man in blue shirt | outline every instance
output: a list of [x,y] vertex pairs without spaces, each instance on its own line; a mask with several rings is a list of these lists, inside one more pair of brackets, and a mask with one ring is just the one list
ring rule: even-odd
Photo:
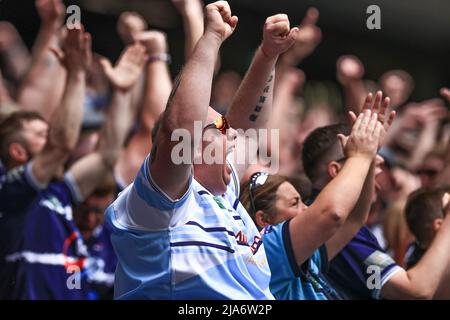
[[[447,245],[450,238],[450,218],[447,217],[443,222],[441,230],[425,255],[415,267],[407,271],[397,265],[391,257],[382,249],[374,236],[367,226],[362,227],[344,249],[331,261],[330,270],[327,275],[333,285],[346,297],[350,299],[418,299],[422,298],[431,299],[450,264],[450,252]],[[345,127],[336,125],[315,129],[305,141],[302,155],[305,172],[311,180],[315,196],[329,181],[333,179],[342,167],[342,162],[346,161],[337,135],[344,133]],[[365,217],[367,218],[369,207],[365,211]],[[378,165],[375,174],[380,172]],[[377,97],[383,95],[378,91]],[[313,195],[311,202],[315,199]]]
[[[115,298],[125,299],[274,299],[269,290],[270,272],[259,232],[246,211],[239,202],[239,176],[248,166],[247,162],[235,166],[231,157],[237,133],[231,126],[244,129],[266,129],[272,102],[274,71],[277,58],[293,44],[298,28],[290,29],[287,15],[277,15],[269,18],[265,26],[262,45],[258,49],[248,72],[225,119],[209,109],[212,80],[220,46],[233,32],[237,24],[237,17],[233,16],[227,2],[219,1],[206,6],[204,32],[177,80],[155,133],[152,153],[145,161],[133,184],[123,191],[115,202],[106,210],[107,219],[113,230],[112,240],[119,262],[116,273]],[[193,149],[178,152],[172,134],[183,133],[196,137],[195,128],[201,122],[199,145],[191,139],[188,143]],[[204,151],[221,150],[218,161],[209,162]],[[177,162],[176,155],[182,156],[186,161]]]

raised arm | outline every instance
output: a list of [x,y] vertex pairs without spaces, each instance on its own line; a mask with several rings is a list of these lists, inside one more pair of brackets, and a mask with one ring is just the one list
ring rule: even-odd
[[[353,209],[348,216],[344,224],[331,239],[326,242],[328,255],[328,259],[332,260],[347,244],[356,234],[365,223],[366,223],[373,200],[375,188],[375,176],[378,172],[376,171],[380,169],[376,169],[381,165],[382,158],[378,155],[372,162],[359,197]],[[383,125],[380,132],[380,147],[395,117],[395,112],[389,112],[390,99],[386,98],[383,100],[381,92],[377,92],[374,103],[372,105],[372,94],[368,95],[362,109],[364,112],[367,108],[378,115],[379,122]],[[356,117],[352,112],[351,116],[353,123],[356,119]]]
[[[120,156],[116,167],[116,171],[123,181],[127,184],[131,183],[134,179],[145,158],[149,153],[151,149],[153,141],[149,144],[149,139],[152,130],[161,113],[163,112],[172,88],[172,84],[167,59],[167,44],[165,34],[158,31],[147,31],[136,36],[136,40],[143,44],[146,48],[149,56],[149,61],[145,68],[145,86],[143,89],[143,103],[138,118],[139,124],[138,128],[128,142]],[[140,86],[140,81],[144,77],[141,77],[136,86]],[[132,92],[132,97],[135,92],[136,84]]]
[[364,86],[363,78],[365,70],[364,71],[364,66],[360,60],[355,56],[350,55],[346,55],[341,57],[337,60],[336,67],[337,71],[336,73],[338,82],[340,83],[343,89],[345,108],[349,111],[359,114],[361,110],[359,109],[366,95],[366,90]]
[[65,8],[61,0],[36,0],[36,6],[41,18],[41,25],[38,36],[33,48],[31,67],[22,84],[19,90],[18,101],[25,109],[40,112],[42,116],[48,120],[51,116],[54,110],[60,102],[64,89],[65,72],[49,49],[57,46],[58,36],[65,14]]
[[297,262],[300,265],[310,257],[314,251],[331,238],[343,225],[359,198],[371,164],[374,160],[380,137],[382,124],[377,120],[377,113],[373,113],[367,109],[364,113],[360,114],[353,127],[348,141],[344,143],[345,136],[341,135],[339,137],[345,146],[344,152],[346,160],[341,170],[325,187],[311,206],[291,220],[289,227],[290,229],[291,239]]
[[99,145],[97,151],[86,156],[74,163],[69,171],[75,180],[81,194],[82,199],[87,197],[97,186],[103,182],[108,173],[112,172],[124,142],[127,133],[132,123],[134,113],[132,109],[133,105],[131,99],[131,89],[141,75],[147,56],[144,46],[136,43],[135,45],[127,47],[115,67],[112,67],[108,60],[102,60],[102,64],[106,74],[114,88],[112,100],[108,110],[107,117],[102,129],[99,140]]
[[153,128],[156,121],[164,110],[172,88],[172,82],[170,77],[170,73],[167,60],[160,58],[168,55],[168,50],[166,37],[164,33],[157,31],[149,31],[141,34],[136,38],[146,47],[150,60],[145,70],[146,84],[143,107],[140,118],[141,126],[144,134],[149,134]]
[[32,167],[33,173],[40,183],[45,184],[49,182],[62,167],[77,142],[83,114],[83,109],[86,85],[86,72],[91,60],[91,37],[81,29],[74,29],[69,31],[63,47],[63,53],[58,53],[59,58],[67,71],[67,81],[62,101],[60,106],[53,114],[51,118],[49,136],[43,151],[34,158]]
[[385,299],[432,299],[436,291],[443,280],[450,266],[450,250],[448,250],[448,245],[450,237],[450,205],[448,204],[444,210],[446,212],[444,220],[439,231],[433,240],[431,245],[417,264],[412,268],[407,271],[403,270],[395,273],[381,289],[381,297]]
[[203,10],[203,5],[201,0],[171,0],[182,17],[185,35],[185,59],[188,59],[192,53],[195,46],[198,41],[202,35],[204,30],[203,19],[204,21]]
[[300,25],[300,30],[293,46],[281,57],[280,62],[280,67],[295,67],[299,64],[306,58],[312,54],[320,43],[322,38],[322,34],[321,30],[317,25],[319,17],[319,11],[315,8],[309,8],[306,13]]
[[[278,14],[267,18],[264,26],[262,43],[257,50],[250,66],[236,94],[227,114],[227,117],[232,127],[246,130],[251,128],[256,129],[260,129],[267,128],[272,109],[274,84],[275,82],[275,65],[280,55],[292,46],[299,31],[296,27],[291,29],[290,26],[288,16],[284,14]],[[249,164],[240,164],[236,167],[241,177]]]
[[[447,147],[446,156],[445,161],[446,165],[437,180],[437,184],[448,184],[450,180],[450,139],[449,139]],[[443,97],[450,103],[450,89],[446,88],[442,88],[440,92]]]
[[[237,24],[237,17],[231,15],[230,7],[226,1],[219,1],[206,6],[206,27],[204,33],[198,42],[190,58],[175,82],[174,87],[168,101],[156,139],[153,146],[152,159],[149,166],[152,177],[161,189],[167,193],[172,199],[177,199],[186,192],[192,168],[192,164],[175,164],[171,158],[172,149],[177,143],[171,141],[172,133],[178,129],[183,129],[194,137],[194,121],[200,121],[205,122],[209,105],[214,67],[219,49],[223,41],[231,35]],[[194,141],[191,141],[191,151],[194,147]],[[189,159],[193,159],[192,152]]]

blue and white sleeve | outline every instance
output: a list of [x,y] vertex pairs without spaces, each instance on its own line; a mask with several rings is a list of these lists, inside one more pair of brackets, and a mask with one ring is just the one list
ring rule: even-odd
[[121,229],[131,229],[143,231],[160,231],[169,229],[185,223],[192,212],[189,209],[195,201],[192,190],[192,177],[190,178],[188,190],[180,199],[171,199],[155,182],[151,176],[148,167],[149,157],[144,162],[134,182],[125,189],[108,209],[107,214],[114,227]]

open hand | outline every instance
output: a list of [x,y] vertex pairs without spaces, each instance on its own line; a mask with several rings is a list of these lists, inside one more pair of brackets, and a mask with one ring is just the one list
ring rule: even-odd
[[379,120],[378,122],[378,113],[373,112],[369,109],[367,109],[358,116],[352,128],[352,131],[348,138],[341,134],[337,135],[341,143],[344,147],[344,152],[347,157],[364,157],[372,160],[375,158],[378,148],[383,126]]
[[73,29],[67,30],[67,34],[64,40],[62,47],[62,51],[57,48],[52,48],[50,49],[57,57],[61,63],[69,72],[86,71],[90,68],[92,61],[92,52],[91,48],[92,42],[91,35],[83,30],[85,28],[81,25],[79,29]]
[[322,38],[322,34],[321,29],[317,26],[317,22],[319,17],[319,11],[315,8],[309,8],[299,27],[299,31],[296,37],[296,39],[293,45],[290,49],[283,57],[283,61],[290,65],[295,66],[307,57],[311,55],[320,43]]
[[125,49],[115,67],[113,67],[108,59],[102,58],[100,61],[105,74],[108,78],[112,85],[118,89],[125,91],[130,89],[138,80],[143,70],[143,68],[148,57],[145,48],[142,44],[136,43],[135,45],[129,46]]
[[62,25],[65,15],[65,7],[61,0],[36,0],[35,5],[43,24],[49,26],[53,27],[58,28]]
[[[390,102],[390,98],[388,97],[383,98],[383,94],[381,91],[377,91],[374,102],[372,104],[373,97],[372,93],[369,93],[366,98],[362,111],[368,110],[373,113],[377,114],[378,120],[382,125],[380,133],[380,143],[379,148],[383,145],[386,135],[394,120],[396,115],[396,111],[389,111]],[[354,124],[357,118],[354,112],[350,111],[349,114],[351,119]]]

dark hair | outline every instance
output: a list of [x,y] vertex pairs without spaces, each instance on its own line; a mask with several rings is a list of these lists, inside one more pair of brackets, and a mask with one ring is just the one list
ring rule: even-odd
[[91,196],[100,197],[104,197],[112,194],[114,195],[118,192],[117,185],[115,178],[112,172],[109,172],[98,187],[92,192]]
[[339,134],[350,135],[350,127],[343,124],[335,124],[315,129],[307,138],[304,143],[302,153],[302,160],[305,173],[313,184],[322,172],[321,168],[325,168],[329,161],[332,161],[335,157],[339,157],[338,153],[340,149],[340,143],[337,135]]
[[263,185],[257,187],[252,189],[255,209],[255,213],[251,208],[250,191],[250,181],[245,182],[241,186],[240,202],[244,207],[250,215],[255,223],[256,223],[255,215],[256,211],[261,210],[269,214],[276,214],[274,209],[276,200],[276,193],[280,185],[289,181],[287,177],[279,175],[269,175],[266,181]]
[[10,162],[9,147],[12,143],[17,142],[23,144],[27,143],[21,133],[24,127],[24,123],[29,122],[35,120],[40,120],[45,122],[44,118],[40,114],[36,112],[26,111],[19,111],[11,114],[5,118],[0,122],[0,160],[6,165]]
[[434,219],[444,218],[444,212],[442,206],[442,198],[445,193],[450,191],[450,186],[440,186],[442,187],[426,188],[422,188],[417,190],[409,195],[405,208],[405,212],[406,220],[411,231],[414,235],[419,243],[427,243],[430,239],[431,229]]

